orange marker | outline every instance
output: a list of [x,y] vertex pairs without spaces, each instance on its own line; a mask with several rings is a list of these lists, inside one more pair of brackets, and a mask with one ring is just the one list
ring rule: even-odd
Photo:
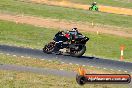
[[97,34],[98,36],[99,32],[97,29]]
[[85,76],[84,75],[86,74],[86,70],[84,68],[80,67],[79,66],[78,72],[79,70],[79,75]]
[[124,58],[123,53],[124,55],[124,47],[125,49],[124,45],[121,45],[120,48],[121,54],[120,59],[122,62]]

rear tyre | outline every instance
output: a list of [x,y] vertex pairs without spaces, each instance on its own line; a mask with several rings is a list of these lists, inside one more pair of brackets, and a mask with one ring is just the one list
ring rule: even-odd
[[92,9],[92,7],[89,7],[90,12]]
[[45,53],[49,54],[53,52],[54,51],[55,43],[56,42],[52,42],[48,43],[48,44],[44,46],[43,51]]

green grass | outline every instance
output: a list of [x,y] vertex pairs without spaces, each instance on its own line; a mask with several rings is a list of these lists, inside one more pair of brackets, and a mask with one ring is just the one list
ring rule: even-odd
[[56,76],[50,75],[43,75],[37,74],[26,72],[22,72],[10,71],[0,70],[0,87],[3,88],[83,88],[81,87],[86,88],[120,88],[120,85],[122,88],[126,88],[130,87],[126,84],[125,85],[123,84],[114,85],[112,84],[87,84],[83,86],[78,85],[75,80],[74,78],[69,78]]
[[49,29],[45,28],[41,28],[28,25],[22,24],[17,25],[17,24],[11,22],[1,21],[0,22],[0,41],[6,43],[14,44],[30,47],[37,47],[42,48],[43,46],[43,44],[45,44],[51,40],[52,40],[53,36],[57,31],[58,30]]
[[[32,25],[20,24],[16,24],[12,22],[4,21],[0,21],[0,44],[15,44],[19,46],[31,47],[36,48],[42,49],[44,44],[45,44],[52,40],[53,37],[56,32],[58,32],[58,30],[56,29],[49,29],[40,27],[30,26]],[[132,39],[130,38],[126,38],[117,36],[102,34],[96,35],[98,34],[92,33],[83,33],[90,38],[89,42],[87,44],[87,50],[86,55],[102,57],[107,58],[112,58],[116,60],[119,60],[120,56],[120,45],[125,45],[125,49],[124,53],[125,61],[131,61],[132,63],[132,55],[131,57],[132,51]]]
[[[80,66],[73,64],[72,65],[67,63],[63,63],[63,65],[59,60],[55,60],[49,61],[45,59],[45,60],[40,59],[42,58],[33,59],[35,58],[22,57],[18,56],[14,57],[12,55],[8,56],[10,55],[1,54],[3,55],[0,55],[1,59],[0,57],[0,64],[14,64],[20,66],[24,66],[35,67],[42,68],[55,69],[59,70],[62,69],[68,71],[74,71],[78,72],[78,69]],[[85,68],[87,71],[87,73],[94,73],[98,74],[96,73],[101,74],[109,74],[107,73],[112,74],[122,74],[126,73],[122,71],[123,72],[120,72],[116,70],[112,70],[112,71],[109,69],[98,68],[89,66],[89,65],[86,66],[82,68]]]
[[125,46],[124,55],[124,57],[126,61],[128,60],[132,62],[132,61],[131,57],[132,59],[131,53],[132,55],[132,45],[131,47],[132,43],[132,39],[130,38],[126,38],[114,36],[105,34],[95,35],[97,34],[89,34],[85,33],[85,35],[90,37],[90,40],[87,45],[88,49],[87,48],[88,52],[87,50],[86,55],[89,55],[90,54],[94,56],[95,55],[96,57],[96,55],[100,57],[109,58],[117,60],[119,60],[120,56],[120,46],[123,45]]
[[[58,88],[58,87],[63,88],[68,88],[70,85],[70,88],[79,88],[83,86],[79,86],[76,82],[75,79],[76,78],[70,78],[55,76],[48,74],[50,75],[41,75],[27,72],[23,72],[9,71],[0,70],[0,88],[14,88],[12,87],[19,88],[29,88],[30,85],[30,88],[38,88],[36,87],[43,88],[47,88],[51,87]],[[9,56],[2,54],[4,55],[0,55],[0,64],[14,64],[20,66],[28,66],[42,68],[57,69],[61,69],[73,71],[77,71],[77,70],[79,66],[73,64],[73,65],[66,64],[62,64],[58,61],[50,61],[50,62],[46,60],[35,59],[31,58],[30,59],[25,57],[23,58],[22,58],[18,56],[17,57]],[[105,70],[100,68],[100,69],[92,67],[86,66],[87,67],[83,67],[89,72],[87,73],[91,72],[98,73],[103,74],[101,73],[110,74],[123,74],[123,72],[113,71],[107,69]],[[82,87],[85,88],[89,87],[94,88],[113,88],[117,88],[123,85],[99,85],[95,84],[89,85],[88,84]],[[127,88],[128,85],[125,85],[121,88]],[[59,81],[58,79],[59,77]]]
[[2,11],[6,12],[4,11],[14,12],[18,14],[28,14],[32,15],[39,16],[47,18],[47,17],[50,18],[61,19],[65,19],[69,21],[77,21],[90,22],[90,24],[93,20],[94,23],[97,23],[105,25],[116,26],[120,27],[129,28],[131,29],[132,27],[132,16],[119,15],[113,14],[103,13],[99,12],[95,12],[83,10],[74,9],[61,7],[53,6],[44,5],[40,4],[30,3],[23,2],[11,0],[2,0],[0,3],[0,9],[1,13]]
[[90,4],[94,2],[95,1],[97,2],[97,4],[102,5],[112,6],[117,7],[131,8],[132,8],[132,3],[131,2],[129,3],[128,4],[127,0],[126,1],[124,0],[125,1],[121,0],[94,0],[94,1],[92,0],[71,0],[72,2],[86,4]]
[[[70,88],[79,88],[83,86],[80,86],[76,83],[75,78],[70,78],[55,76],[48,74],[50,75],[42,75],[26,72],[22,72],[10,71],[0,70],[0,88],[29,88],[30,85],[30,88],[38,88],[36,87],[42,88],[40,87],[45,88],[53,87],[56,88],[68,88],[70,85]],[[73,71],[77,71],[77,70],[79,66],[76,65],[62,64],[58,61],[50,61],[50,62],[46,60],[35,59],[31,58],[30,59],[25,57],[24,58],[18,57],[9,56],[5,55],[0,55],[0,64],[15,64],[19,66],[29,66],[42,68],[57,69],[61,69]],[[108,74],[123,74],[123,72],[112,71],[107,69],[105,70],[100,68],[100,69],[95,68],[87,66],[85,67],[84,68],[89,72],[87,73],[91,72],[98,73],[103,74],[101,73]],[[84,85],[83,88],[87,88],[88,87],[93,88],[97,87],[95,88],[115,88],[113,87],[117,88],[122,85],[115,85],[117,86],[111,85],[100,85],[94,84],[90,85],[86,84],[88,85]],[[127,88],[128,85],[126,85],[121,88]],[[59,77],[59,81],[58,79]]]
[[[128,8],[132,8],[132,5],[131,0],[129,3],[128,0],[67,0],[70,1],[74,3],[78,3],[85,4],[89,5],[95,1],[98,2],[96,3],[100,5],[104,5],[107,6],[105,5],[109,6],[120,7]],[[62,0],[51,0],[54,1],[64,1]]]

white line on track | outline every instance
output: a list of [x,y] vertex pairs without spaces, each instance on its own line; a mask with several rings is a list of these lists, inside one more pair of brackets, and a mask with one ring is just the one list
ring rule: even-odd
[[99,69],[101,67],[96,67]]
[[30,58],[32,57],[28,57],[26,58]]
[[60,62],[63,64],[64,64],[64,62]]
[[102,68],[105,69],[106,71],[106,68]]
[[6,55],[10,55],[8,52]]
[[127,73],[127,71],[123,71],[126,73]]
[[53,60],[48,60],[50,62]]
[[2,53],[0,53],[0,54],[4,54]]
[[15,57],[16,57],[16,55],[12,55]]
[[94,66],[89,66],[92,67]]
[[46,59],[42,59],[40,60],[44,60]]
[[113,69],[109,69],[112,70],[113,72]]
[[24,58],[24,56],[21,56],[21,58]]
[[78,65],[79,67],[79,64],[75,64]]
[[59,69],[62,70],[64,69]]
[[87,65],[82,65],[84,67]]
[[72,65],[72,63],[68,63],[71,65]]

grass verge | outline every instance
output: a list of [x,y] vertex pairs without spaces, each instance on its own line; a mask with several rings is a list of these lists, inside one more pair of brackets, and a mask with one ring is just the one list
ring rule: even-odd
[[[64,70],[78,72],[78,69],[80,66],[73,64],[65,63],[61,63],[61,62],[57,60],[53,60],[51,61],[45,60],[38,58],[37,59],[25,57],[21,58],[23,57],[17,56],[15,57],[11,55],[9,56],[2,54],[4,55],[0,55],[1,59],[0,57],[0,64],[13,64],[23,66],[35,67],[42,68],[46,68],[53,69],[62,70],[62,69]],[[100,68],[88,66],[84,66],[86,67],[82,67],[85,68],[87,71],[87,73],[91,73],[102,74],[111,74],[109,73],[117,74],[126,73],[122,71],[123,72],[121,72],[114,70]]]
[[[132,8],[131,6],[132,6],[131,0],[130,1],[128,0],[111,0],[107,1],[103,0],[94,0],[95,1],[98,3],[96,4],[103,5],[107,6],[105,5],[109,6],[120,7],[128,8]],[[74,3],[86,4],[90,5],[92,2],[93,4],[93,0],[69,0],[70,1]],[[52,0],[55,1],[67,1],[65,0]]]
[[[57,29],[50,29],[38,27],[33,26],[24,24],[17,24],[12,22],[4,21],[0,21],[0,44],[15,44],[19,46],[31,47],[36,48],[42,49],[44,45],[45,44],[52,40],[53,37],[55,33],[59,32],[58,31]],[[119,60],[120,56],[120,45],[125,45],[125,50],[124,55],[125,59],[123,60],[132,62],[131,55],[132,51],[132,39],[130,38],[126,38],[117,36],[102,34],[96,35],[98,34],[92,33],[82,33],[85,35],[89,37],[90,39],[86,46],[87,46],[87,51],[85,55],[96,56],[106,58],[112,58],[116,60]]]
[[96,12],[81,10],[74,9],[61,7],[53,6],[44,5],[40,4],[30,3],[22,2],[14,0],[2,0],[0,4],[0,9],[1,13],[3,11],[15,12],[21,14],[29,14],[37,16],[47,17],[51,18],[60,19],[64,19],[73,21],[77,21],[90,22],[90,24],[93,20],[94,23],[97,23],[105,25],[116,26],[121,27],[132,28],[132,16],[118,15],[114,14],[110,14],[106,13]]
[[[62,77],[49,75],[42,75],[31,73],[26,72],[22,72],[10,71],[0,70],[0,87],[3,88],[82,88],[82,86],[80,86],[76,83],[75,79],[71,78]],[[104,84],[86,84],[88,85],[84,85],[83,88],[120,88],[121,85],[123,87],[121,88],[127,88],[130,86],[122,84],[120,85]]]
[[[124,1],[126,0],[111,0],[107,1],[101,0],[95,0],[98,4],[111,6],[118,7],[130,8],[132,8],[132,7],[131,7],[132,5],[131,0],[129,3],[128,0]],[[89,4],[93,2],[93,0],[82,0],[84,1],[80,0],[70,0],[76,3],[80,3],[84,4],[89,3]]]
[[[0,70],[0,87],[5,88],[14,87],[19,88],[29,88],[27,87],[34,88],[38,88],[36,87],[43,88],[61,88],[76,88],[80,88],[83,86],[79,86],[76,82],[74,78],[69,78],[56,76],[50,75],[43,75],[37,74],[26,72],[22,72],[10,71]],[[78,66],[74,65],[64,64],[62,64],[58,61],[52,61],[50,62],[46,60],[35,59],[31,58],[30,59],[25,57],[24,58],[18,57],[9,56],[5,55],[0,55],[0,63],[8,64],[12,64],[28,66],[37,67],[45,68],[60,69],[68,70],[72,71],[78,69]],[[88,85],[84,85],[83,88],[88,88],[86,87],[95,88],[120,88],[118,87],[122,86],[122,88],[128,88],[128,85],[121,85],[103,84],[86,84]],[[97,73],[111,73],[115,74],[117,73],[121,73],[121,72],[106,70],[93,68],[93,67],[86,66],[85,69],[87,69],[88,72]]]

